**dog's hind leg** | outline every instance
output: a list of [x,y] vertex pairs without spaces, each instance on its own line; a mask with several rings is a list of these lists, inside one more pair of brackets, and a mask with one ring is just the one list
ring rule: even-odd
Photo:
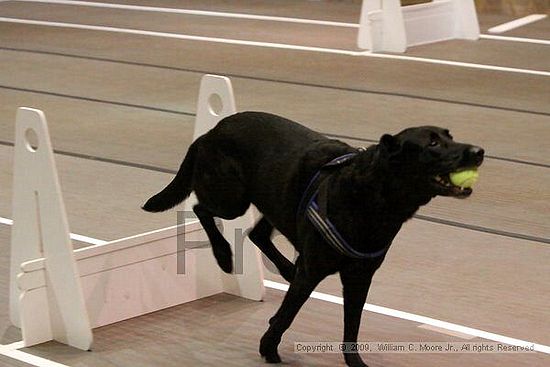
[[193,207],[193,209],[205,231],[210,241],[214,256],[218,264],[223,271],[227,273],[231,273],[233,265],[232,262],[232,251],[230,245],[219,230],[214,220],[214,215],[204,206],[199,203]]
[[[277,349],[283,334],[289,327],[297,314],[299,310],[309,297],[311,293],[319,283],[326,275],[319,273],[312,274],[311,272],[305,272],[301,266],[297,265],[297,269],[296,274],[285,296],[282,304],[275,315],[269,321],[270,325],[268,329],[261,339],[259,349],[260,353],[265,359],[267,363],[280,363],[281,360],[278,354]],[[299,264],[300,258],[296,262]]]
[[249,237],[254,244],[266,255],[269,260],[271,260],[285,280],[286,280],[290,283],[294,279],[295,271],[295,265],[285,257],[276,247],[270,239],[274,229],[273,225],[264,217],[262,217],[250,232]]

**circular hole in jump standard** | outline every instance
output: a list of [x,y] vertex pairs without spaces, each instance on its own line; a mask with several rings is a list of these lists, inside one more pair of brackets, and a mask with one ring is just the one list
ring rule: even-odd
[[29,151],[34,152],[38,149],[39,146],[38,141],[38,137],[35,131],[34,130],[29,128],[25,132],[25,140],[27,148]]
[[223,109],[223,103],[221,97],[217,94],[213,93],[215,94],[211,94],[208,100],[208,104],[210,112],[216,116],[220,115]]

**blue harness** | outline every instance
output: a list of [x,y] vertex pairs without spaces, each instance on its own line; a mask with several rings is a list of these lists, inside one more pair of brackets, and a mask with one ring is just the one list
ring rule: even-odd
[[327,217],[326,214],[326,198],[322,204],[324,207],[322,210],[318,202],[319,194],[319,190],[322,183],[329,175],[322,175],[329,168],[339,166],[346,162],[350,159],[357,155],[357,153],[349,153],[334,159],[322,166],[320,170],[315,174],[309,183],[303,195],[298,208],[298,215],[306,214],[305,215],[325,240],[335,249],[340,253],[345,256],[357,259],[365,259],[376,258],[385,254],[389,248],[389,246],[375,252],[369,253],[361,253],[354,249],[343,237]]

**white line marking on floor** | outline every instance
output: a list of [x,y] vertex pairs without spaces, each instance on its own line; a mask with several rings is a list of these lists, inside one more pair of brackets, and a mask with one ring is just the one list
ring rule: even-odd
[[480,64],[447,60],[426,58],[401,55],[374,53],[370,53],[362,56],[366,56],[376,58],[381,58],[398,60],[411,61],[435,64],[452,66],[486,70],[516,73],[526,74],[550,77],[550,72],[527,69],[523,69],[508,67],[494,65]]
[[354,51],[339,49],[334,49],[284,44],[242,40],[200,36],[150,31],[102,26],[84,25],[78,24],[30,20],[26,19],[8,18],[0,17],[0,22],[4,22],[35,25],[55,27],[110,32],[156,37],[179,39],[184,40],[223,43],[250,46],[277,48],[305,51],[321,52],[326,53],[349,55],[360,55],[365,52],[359,51]]
[[70,238],[73,240],[91,244],[96,245],[103,245],[109,242],[107,241],[99,240],[97,239],[82,235],[71,233],[70,234]]
[[[543,353],[550,354],[550,346],[543,345],[484,331],[427,317],[376,305],[366,303],[363,308],[364,310],[410,321],[433,326],[439,328],[486,339],[511,345],[515,345],[524,346],[528,344],[534,346],[535,350]],[[314,291],[310,297],[314,299],[326,301],[331,303],[343,305],[343,298],[341,297]],[[289,285],[268,280],[264,280],[264,286],[270,288],[287,292]],[[103,241],[95,238],[85,237],[96,242]]]
[[[453,331],[493,341],[500,342],[507,344],[520,346],[533,345],[535,350],[543,353],[550,354],[550,346],[543,345],[530,342],[480,330],[423,316],[418,315],[385,307],[373,305],[366,303],[363,308],[364,310],[384,315],[420,323],[434,326],[439,328]],[[316,299],[338,304],[343,305],[343,298],[318,292],[313,292],[310,297]],[[269,288],[280,290],[286,292],[288,289],[288,285],[267,280],[264,280],[264,285]]]
[[[106,241],[100,240],[86,236],[72,233],[71,232],[70,237],[73,240],[91,244],[96,245],[102,245],[108,242]],[[8,218],[0,217],[0,224],[11,225],[13,225],[13,220],[12,220]]]
[[434,326],[426,324],[422,324],[417,327],[423,329],[440,333],[452,336],[461,338],[466,340],[470,340],[475,338],[475,336],[454,331],[446,329],[444,329]]
[[[12,0],[15,1],[24,2],[47,3],[65,5],[119,9],[124,10],[169,13],[206,16],[220,17],[240,19],[259,20],[305,24],[351,28],[358,28],[361,26],[356,23],[316,20],[311,19],[261,15],[238,13],[211,11],[171,8],[143,6],[117,4],[109,3],[62,0]],[[550,45],[550,41],[548,40],[525,38],[486,35],[482,34],[480,38],[492,40],[530,43]]]
[[524,43],[528,43],[546,45],[550,45],[550,40],[538,39],[527,38],[519,37],[499,36],[497,35],[488,35],[482,34],[479,38],[490,40],[503,41],[507,41]]
[[197,10],[173,8],[155,7],[145,6],[127,5],[108,3],[64,0],[14,0],[20,2],[46,3],[63,5],[78,6],[115,9],[136,11],[153,12],[191,15],[218,17],[255,20],[261,20],[281,22],[296,23],[327,26],[344,27],[353,27],[358,28],[358,24],[331,21],[315,20],[300,18],[296,18],[273,16],[260,15],[237,13]]
[[24,341],[20,341],[5,345],[0,345],[0,354],[7,357],[38,367],[69,367],[69,366],[62,364],[28,353],[19,350],[17,349],[24,348]]
[[0,217],[0,224],[11,225],[13,225],[13,221],[11,219]]
[[4,348],[4,346],[0,345],[0,355],[1,355],[26,363],[38,367],[70,367],[70,366],[56,362],[40,357],[18,350]]
[[19,342],[14,342],[10,344],[4,345],[0,344],[0,348],[4,348],[6,350],[14,350],[24,348],[24,341],[17,341]]
[[25,24],[64,28],[80,29],[87,30],[120,33],[156,37],[179,39],[183,40],[222,43],[229,44],[273,48],[326,53],[366,57],[380,58],[437,64],[476,69],[498,71],[543,76],[550,76],[550,72],[527,69],[523,69],[491,65],[443,60],[400,55],[372,53],[368,51],[356,51],[305,46],[244,40],[209,37],[150,31],[102,26],[98,26],[33,20],[26,19],[10,18],[0,17],[0,22]]
[[532,14],[527,16],[508,22],[502,24],[488,29],[488,32],[493,33],[497,33],[497,34],[512,30],[540,20],[545,18],[548,16],[545,14]]

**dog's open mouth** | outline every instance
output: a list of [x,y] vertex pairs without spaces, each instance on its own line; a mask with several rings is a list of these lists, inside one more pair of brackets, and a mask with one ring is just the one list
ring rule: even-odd
[[455,185],[450,181],[449,173],[444,173],[446,174],[442,174],[436,175],[433,179],[433,184],[437,187],[441,194],[447,196],[451,196],[461,198],[465,198],[471,195],[473,191],[471,188],[466,188]]

